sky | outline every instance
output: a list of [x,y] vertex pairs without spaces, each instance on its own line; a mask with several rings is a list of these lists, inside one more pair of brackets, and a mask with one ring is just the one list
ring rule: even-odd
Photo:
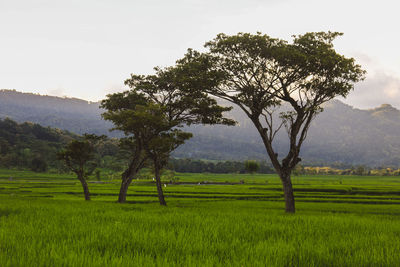
[[374,108],[386,102],[400,109],[400,36],[399,32],[400,20],[400,1],[390,0],[338,0],[334,1],[312,0],[248,0],[244,1],[230,0],[168,0],[78,0],[0,0],[0,89],[14,89],[18,91],[80,98],[92,101],[102,100],[108,94],[128,89],[122,83],[132,74],[151,74],[155,66],[172,66],[190,47],[201,51],[205,42],[214,38],[218,33],[235,34],[239,32],[261,33],[290,41],[292,35],[318,31],[339,31],[345,34],[334,42],[336,50],[348,57],[352,57],[367,70],[366,80],[356,85],[354,91],[343,101],[357,108]]

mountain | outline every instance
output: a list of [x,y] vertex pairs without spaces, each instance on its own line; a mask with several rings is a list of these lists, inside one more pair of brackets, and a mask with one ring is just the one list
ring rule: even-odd
[[[400,166],[400,111],[389,105],[385,104],[375,109],[365,110],[356,109],[337,100],[334,100],[324,105],[324,110],[312,123],[306,140],[302,148],[301,157],[306,164],[322,165],[327,164],[341,166],[348,164],[354,165],[385,166]],[[184,146],[178,149],[176,155],[181,157],[189,155],[195,158],[209,158],[242,159],[254,158],[261,159],[267,157],[261,139],[252,124],[239,109],[234,109],[230,116],[240,122],[236,127],[218,126],[196,126],[191,129],[195,137]],[[276,136],[275,147],[279,155],[283,155],[287,152],[288,144],[288,137],[284,129]]]
[[[301,156],[305,164],[344,166],[349,165],[390,166],[400,166],[400,111],[390,105],[385,104],[374,109],[364,110],[354,108],[337,100],[334,100],[324,105],[324,110],[313,122],[301,152]],[[92,133],[118,136],[122,135],[116,131],[111,133],[107,130],[112,128],[112,124],[101,119],[102,111],[99,107],[99,103],[90,102],[73,98],[63,98],[33,94],[22,93],[12,90],[0,90],[0,118],[8,117],[19,122],[29,121],[43,125],[67,130],[80,134],[87,132]],[[238,126],[207,126],[199,125],[190,127],[188,130],[194,133],[194,137],[174,153],[174,157],[185,157],[220,160],[268,159],[259,136],[254,127],[242,111],[235,107],[227,116],[236,119]],[[280,155],[284,155],[287,148],[287,135],[284,129],[276,137],[275,147]],[[226,102],[221,102],[222,105],[231,105]]]
[[28,167],[36,171],[45,171],[49,167],[62,169],[61,162],[58,162],[56,158],[56,153],[63,148],[64,144],[78,137],[70,132],[65,132],[58,129],[54,129],[29,122],[26,122],[19,124],[9,119],[5,119],[0,121],[0,167],[5,167],[9,168],[16,167]]
[[[101,112],[98,102],[89,102],[84,100],[73,98],[65,98],[28,93],[23,93],[12,90],[0,90],[0,118],[10,118],[18,122],[30,121],[44,126],[48,126],[70,131],[79,134],[87,133],[104,134],[110,135],[109,128],[112,128],[112,124],[101,119]],[[118,134],[110,134],[114,136]]]

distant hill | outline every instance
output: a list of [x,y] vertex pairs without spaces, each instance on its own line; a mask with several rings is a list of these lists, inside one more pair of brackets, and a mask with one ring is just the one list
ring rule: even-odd
[[[392,106],[385,104],[374,109],[366,110],[356,109],[335,99],[324,106],[324,112],[318,115],[312,124],[308,136],[301,153],[304,162],[308,164],[343,166],[347,164],[377,166],[400,166],[400,111]],[[29,121],[43,125],[64,129],[80,134],[85,133],[108,134],[112,124],[101,119],[102,110],[98,108],[100,104],[73,98],[64,98],[23,93],[10,90],[0,90],[0,118],[9,117],[19,122]],[[251,123],[239,109],[235,109],[228,115],[238,121],[238,125],[234,127],[220,126],[194,126],[188,129],[194,133],[194,137],[176,151],[174,157],[187,157],[217,160],[267,159],[267,157],[259,136]],[[282,156],[287,148],[287,135],[283,130],[277,137],[275,147]],[[110,134],[118,137],[118,132]],[[220,102],[225,106],[230,103]]]
[[68,130],[75,133],[81,134],[85,133],[106,134],[110,135],[108,129],[112,127],[112,124],[101,119],[101,112],[98,102],[89,102],[84,100],[73,98],[65,98],[28,93],[23,93],[12,90],[0,90],[0,118],[4,118],[8,117],[18,122],[23,122],[28,121],[40,124],[44,126],[48,126]]
[[63,169],[62,164],[56,160],[56,153],[63,148],[64,144],[78,137],[74,134],[49,127],[42,127],[41,125],[28,122],[19,124],[9,119],[0,120],[0,167],[5,167],[9,168],[14,167],[30,168],[36,171],[44,171],[49,167],[60,169]]
[[[365,110],[356,109],[335,99],[324,106],[324,111],[313,122],[301,152],[301,156],[304,162],[308,164],[322,165],[326,164],[340,166],[348,164],[356,165],[383,166],[400,166],[400,111],[389,105],[385,104],[375,109]],[[195,136],[191,141],[177,151],[176,156],[190,155],[195,158],[221,158],[228,159],[265,158],[266,154],[260,138],[254,127],[239,109],[234,109],[230,116],[236,119],[239,123],[236,127],[216,126],[196,126],[191,129]],[[286,133],[283,129],[276,138],[275,146],[280,156],[287,152],[288,140]]]

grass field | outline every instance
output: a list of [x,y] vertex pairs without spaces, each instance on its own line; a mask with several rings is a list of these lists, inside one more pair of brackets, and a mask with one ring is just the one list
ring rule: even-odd
[[[18,171],[0,170],[0,266],[400,266],[400,177],[314,176],[294,177],[297,214],[285,215],[280,183],[276,175],[208,174],[178,174],[180,185],[169,184],[164,188],[168,207],[159,207],[155,185],[150,181],[136,181],[129,190],[128,203],[122,205],[115,202],[119,188],[119,180],[89,183],[93,201],[85,202],[80,184],[73,176],[34,173]],[[222,184],[204,184],[205,180]]]

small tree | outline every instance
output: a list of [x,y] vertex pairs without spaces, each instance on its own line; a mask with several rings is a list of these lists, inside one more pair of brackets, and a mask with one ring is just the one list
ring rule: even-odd
[[45,161],[41,158],[35,157],[31,162],[31,170],[35,172],[44,172],[46,171],[48,167],[46,161]]
[[165,133],[161,133],[150,142],[146,148],[146,150],[153,162],[157,188],[159,200],[161,205],[166,205],[162,188],[161,179],[161,171],[168,163],[171,152],[175,150],[178,146],[182,144],[187,140],[192,137],[192,133],[188,133],[175,129]]
[[300,165],[302,164],[297,164],[295,168],[294,168],[292,172],[294,176],[296,176],[303,175],[305,172],[304,166]]
[[81,183],[84,191],[85,200],[90,200],[90,195],[88,186],[86,180],[89,175],[93,172],[96,167],[94,160],[94,148],[92,144],[87,140],[80,141],[78,140],[73,140],[61,151],[57,155],[58,159],[64,161],[67,167],[76,174],[78,179]]
[[[189,50],[185,57],[177,63],[186,69],[187,81],[187,86],[194,88],[234,103],[245,113],[255,126],[272,163],[282,182],[285,200],[286,212],[295,212],[295,205],[291,177],[292,171],[301,160],[299,156],[300,150],[312,121],[318,113],[322,111],[322,104],[338,96],[346,97],[353,88],[353,84],[363,79],[365,72],[355,62],[353,58],[347,58],[337,53],[333,47],[333,40],[341,33],[319,32],[295,36],[292,43],[257,33],[256,35],[241,33],[231,36],[220,34],[213,40],[204,44],[208,51],[204,53]],[[289,146],[286,154],[279,157],[273,145],[275,137],[282,127],[286,130],[289,141]],[[278,109],[285,104],[285,108]]]
[[95,171],[95,174],[96,180],[99,181],[101,180],[101,170],[99,169],[95,169],[94,173]]
[[365,175],[366,171],[364,166],[360,165],[359,167],[358,165],[354,171],[354,174],[357,175],[361,176],[364,175]]
[[252,160],[249,160],[245,161],[245,168],[246,172],[253,174],[257,172],[258,172],[259,168],[260,168],[260,164],[256,161]]

